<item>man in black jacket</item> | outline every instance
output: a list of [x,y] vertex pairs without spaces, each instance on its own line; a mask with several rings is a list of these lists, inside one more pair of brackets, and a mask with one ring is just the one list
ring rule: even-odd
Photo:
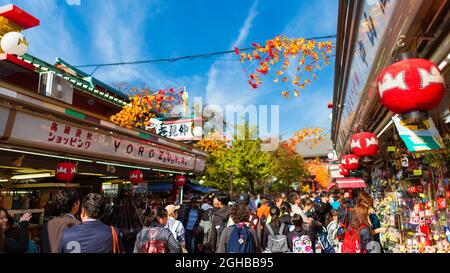
[[222,232],[227,226],[228,221],[230,217],[231,211],[231,207],[228,206],[230,199],[227,195],[222,195],[217,198],[218,210],[214,214],[212,221],[211,234],[211,247],[212,245],[215,252],[217,249],[220,238]]
[[321,194],[320,199],[321,199],[320,202],[314,205],[315,212],[318,217],[321,224],[325,226],[328,224],[326,223],[327,215],[331,212],[332,208],[332,207],[329,202],[329,195],[327,194]]

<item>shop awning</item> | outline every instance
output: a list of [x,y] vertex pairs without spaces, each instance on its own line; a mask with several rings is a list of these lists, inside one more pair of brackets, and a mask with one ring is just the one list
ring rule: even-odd
[[172,191],[173,187],[173,184],[171,183],[149,183],[148,186],[148,190],[152,192],[157,192]]
[[196,191],[203,192],[201,193],[206,193],[216,191],[216,189],[208,188],[197,184],[189,183],[189,182],[184,185]]
[[335,180],[339,188],[343,189],[346,188],[362,188],[366,187],[365,181],[363,179],[359,178],[339,178]]

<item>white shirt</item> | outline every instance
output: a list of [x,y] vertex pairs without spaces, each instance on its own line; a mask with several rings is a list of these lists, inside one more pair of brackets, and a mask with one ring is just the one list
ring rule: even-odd
[[208,204],[209,203],[204,203],[201,207],[201,209],[205,211],[212,208],[214,207]]
[[292,215],[297,214],[301,216],[304,222],[306,222],[308,217],[306,215],[302,209],[297,205],[295,204],[291,204],[291,216],[294,216]]

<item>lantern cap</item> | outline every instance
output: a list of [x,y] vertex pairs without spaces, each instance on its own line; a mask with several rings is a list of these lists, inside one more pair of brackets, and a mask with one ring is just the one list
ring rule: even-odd
[[396,62],[400,61],[414,58],[418,58],[419,57],[417,52],[413,51],[410,51],[406,52],[401,52],[395,55],[394,58],[394,62]]

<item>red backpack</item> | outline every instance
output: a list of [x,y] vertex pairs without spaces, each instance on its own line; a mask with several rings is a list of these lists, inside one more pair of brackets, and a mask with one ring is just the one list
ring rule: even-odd
[[[141,251],[143,253],[166,253],[166,240],[158,240],[156,239],[163,229],[161,228],[148,228],[148,229],[150,236],[150,240],[148,241],[142,246]],[[151,231],[153,230],[154,232]]]
[[[342,246],[342,253],[366,253],[365,249],[361,250],[361,241],[359,235],[359,230],[353,228],[349,228],[345,233],[345,235]],[[364,228],[366,226],[363,224],[360,229]]]

